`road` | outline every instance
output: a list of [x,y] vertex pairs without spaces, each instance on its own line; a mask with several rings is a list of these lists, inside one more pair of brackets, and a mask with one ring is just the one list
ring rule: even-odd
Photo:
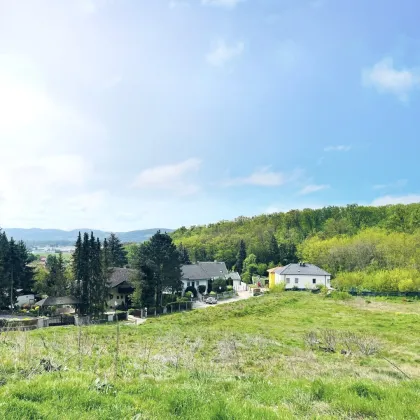
[[[252,296],[250,292],[248,291],[239,291],[237,296],[236,297],[224,300],[219,300],[217,304],[215,305],[218,305],[230,303],[242,300],[251,298]],[[204,302],[200,302],[198,301],[193,303],[193,309],[201,309],[206,308],[210,306],[215,306],[213,305],[205,304]]]

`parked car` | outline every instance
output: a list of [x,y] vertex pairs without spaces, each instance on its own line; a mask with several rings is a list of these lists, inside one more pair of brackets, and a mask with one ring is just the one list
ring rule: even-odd
[[210,304],[217,304],[217,299],[213,297],[208,297],[205,301],[205,303]]

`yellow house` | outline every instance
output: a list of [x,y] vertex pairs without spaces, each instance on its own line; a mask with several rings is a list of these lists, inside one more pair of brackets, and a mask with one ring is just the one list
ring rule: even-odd
[[270,289],[274,287],[275,285],[275,275],[277,271],[281,271],[284,267],[280,266],[279,267],[275,267],[267,270],[268,274],[269,272],[268,278],[269,276],[269,287]]

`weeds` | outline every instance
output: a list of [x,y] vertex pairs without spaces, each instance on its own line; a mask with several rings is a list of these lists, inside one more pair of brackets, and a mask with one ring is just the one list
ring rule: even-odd
[[[151,419],[181,417],[187,419],[230,418],[367,418],[417,418],[419,399],[418,379],[420,370],[412,355],[417,353],[420,328],[415,314],[396,317],[394,311],[359,308],[312,294],[288,292],[281,296],[274,294],[209,309],[154,319],[141,326],[109,325],[82,327],[60,327],[28,332],[10,331],[0,334],[0,418],[8,419],[27,418],[55,419],[64,416],[69,419],[120,418],[138,418]],[[393,361],[382,358],[382,348],[385,355],[392,352]],[[341,357],[341,351],[352,357]],[[328,329],[317,327],[328,324]]]

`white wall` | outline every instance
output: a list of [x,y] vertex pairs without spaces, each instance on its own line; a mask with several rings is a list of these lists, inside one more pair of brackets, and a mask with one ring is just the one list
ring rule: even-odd
[[[330,276],[312,275],[297,274],[289,275],[277,274],[276,272],[275,277],[275,284],[279,284],[283,282],[285,283],[285,289],[291,289],[295,287],[301,289],[305,289],[307,288],[312,289],[322,285],[330,287]],[[291,279],[288,284],[287,279]],[[298,279],[298,282],[296,283],[295,279]],[[315,284],[312,282],[315,278]]]
[[[120,293],[118,292],[118,288],[113,288],[108,291],[108,295],[107,306],[109,308],[114,308],[115,306],[115,302],[117,302],[117,306],[126,302],[126,296],[128,296],[128,294]],[[111,300],[110,295],[113,295],[112,299]]]
[[208,285],[208,281],[206,280],[194,280],[196,281],[190,280],[182,280],[183,286],[183,290],[184,290],[188,287],[188,283],[191,287],[192,283],[197,291],[198,291],[198,286],[200,285],[204,285],[206,288],[207,290]]
[[34,304],[35,302],[35,298],[34,294],[31,294],[27,295],[22,295],[17,297],[17,300],[16,305],[23,306],[21,305],[28,304]]

